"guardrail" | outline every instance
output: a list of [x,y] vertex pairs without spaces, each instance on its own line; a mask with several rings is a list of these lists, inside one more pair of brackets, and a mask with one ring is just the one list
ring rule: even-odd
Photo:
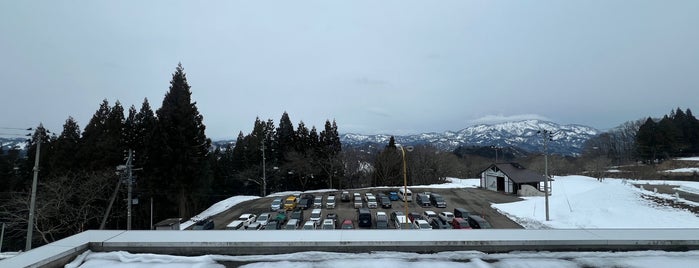
[[392,251],[427,253],[446,251],[457,251],[472,250],[484,252],[537,251],[624,251],[647,250],[683,251],[699,249],[699,229],[559,229],[537,230],[505,229],[483,230],[356,230],[274,231],[228,231],[224,230],[206,231],[88,231],[26,252],[12,258],[0,261],[0,267],[59,267],[87,249],[94,251],[126,251],[134,253],[152,253],[190,256],[211,254],[234,255],[265,254],[276,254],[309,251],[351,252]]

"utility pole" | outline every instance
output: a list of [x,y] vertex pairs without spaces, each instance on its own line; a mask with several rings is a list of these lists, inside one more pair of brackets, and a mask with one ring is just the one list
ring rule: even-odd
[[[35,164],[33,170],[34,171],[32,185],[32,190],[31,195],[29,216],[28,220],[27,237],[25,247],[25,251],[31,250],[32,246],[32,239],[34,224],[34,218],[36,198],[37,185],[39,169],[40,148],[43,140],[43,132],[37,130],[37,145],[35,157]],[[39,127],[43,128],[41,123]]]
[[133,152],[130,148],[128,152],[128,157],[126,165],[127,177],[128,195],[127,200],[128,198],[127,213],[127,230],[131,230],[132,214],[132,185],[133,181],[132,170],[132,152]]
[[546,221],[550,221],[549,212],[549,186],[548,163],[548,158],[547,160],[548,155],[547,144],[549,143],[547,142],[551,140],[553,134],[549,131],[545,130],[541,131],[538,131],[538,133],[542,133],[543,135],[544,150],[545,162],[545,179],[544,183],[545,197]]
[[264,139],[262,145],[261,149],[262,153],[262,169],[263,173],[262,180],[262,195],[263,197],[266,196],[267,181],[266,178],[266,166],[265,147],[265,143],[266,139]]

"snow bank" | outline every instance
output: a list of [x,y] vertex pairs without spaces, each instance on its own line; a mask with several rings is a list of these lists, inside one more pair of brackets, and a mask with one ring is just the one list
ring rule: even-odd
[[233,256],[210,255],[194,257],[186,257],[150,254],[132,254],[125,252],[114,252],[96,253],[88,251],[79,258],[64,267],[69,268],[115,267],[122,268],[161,267],[187,267],[218,268],[224,266],[215,262],[225,261],[249,263],[240,267],[272,268],[286,267],[428,267],[436,268],[447,267],[500,267],[504,268],[523,267],[694,267],[699,260],[699,251],[675,252],[653,251],[619,252],[522,252],[490,254],[474,251],[452,252],[444,252],[429,254],[394,252],[353,253],[307,252],[273,255]]
[[678,158],[675,160],[688,161],[699,161],[699,157],[687,157],[683,158]]
[[668,170],[663,171],[661,172],[672,173],[688,173],[699,172],[699,168],[695,168],[697,167],[693,168],[683,168]]
[[545,197],[525,197],[523,201],[504,204],[495,204],[492,206],[526,228],[694,228],[699,225],[699,218],[690,212],[684,210],[661,206],[642,198],[643,190],[628,184],[626,180],[607,179],[600,182],[597,179],[583,176],[565,176],[556,178],[552,185],[552,193],[549,199],[550,222],[545,220]]
[[206,218],[220,213],[240,203],[250,200],[256,199],[261,197],[255,196],[234,196],[216,203],[204,211],[199,214],[180,224],[180,229],[183,230],[189,227],[194,224],[198,221]]

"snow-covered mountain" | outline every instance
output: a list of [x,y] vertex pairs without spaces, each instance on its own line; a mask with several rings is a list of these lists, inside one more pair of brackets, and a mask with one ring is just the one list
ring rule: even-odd
[[26,149],[27,143],[27,139],[25,138],[12,138],[0,137],[0,149],[1,147],[3,152],[6,152],[11,149],[15,149],[21,151],[25,151]]
[[[516,147],[532,152],[543,152],[543,135],[539,131],[548,131],[553,134],[548,144],[550,153],[566,155],[577,155],[581,152],[584,142],[600,133],[599,131],[591,127],[579,125],[560,125],[552,122],[537,120],[524,120],[515,122],[508,122],[488,125],[484,124],[471,126],[456,132],[448,131],[441,133],[426,133],[414,135],[394,136],[397,143],[409,145],[424,144],[430,144],[445,150],[453,150],[459,146],[483,146]],[[351,133],[341,135],[341,141],[343,145],[356,146],[370,143],[387,144],[391,135],[364,135]]]

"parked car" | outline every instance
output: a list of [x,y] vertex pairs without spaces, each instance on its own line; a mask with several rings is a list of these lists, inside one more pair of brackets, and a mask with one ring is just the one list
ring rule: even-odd
[[354,229],[354,226],[352,220],[348,219],[346,219],[342,222],[341,227],[341,229]]
[[357,196],[355,196],[354,199],[354,208],[358,208],[356,209],[363,207],[363,202],[361,197]]
[[438,214],[436,212],[429,210],[425,211],[424,210],[423,216],[425,220],[428,220],[432,218],[438,218]]
[[416,220],[423,220],[422,215],[420,213],[414,212],[410,212],[408,215],[408,219],[409,219],[411,223],[415,221]]
[[446,208],[447,206],[447,204],[445,200],[441,195],[434,193],[433,193],[429,196],[432,205],[439,208]]
[[301,221],[296,219],[291,219],[286,223],[285,228],[285,230],[294,230],[298,229],[299,226]]
[[400,188],[398,191],[398,196],[401,201],[413,202],[412,194],[412,191],[409,189]]
[[440,212],[439,214],[439,218],[443,220],[448,223],[451,223],[454,218],[454,214],[450,212]]
[[320,222],[320,221],[322,217],[322,210],[318,208],[314,209],[313,209],[310,216],[310,221],[315,221],[316,223]]
[[367,195],[366,197],[367,207],[370,208],[377,208],[378,206],[378,204],[375,196],[371,195]]
[[306,222],[305,222],[302,228],[304,230],[315,230],[317,227],[317,222],[315,221],[310,220]]
[[376,229],[388,229],[388,217],[386,213],[382,211],[377,211],[376,214]]
[[326,201],[326,209],[334,209],[336,204],[335,201],[335,196],[333,195],[329,195]]
[[266,230],[280,230],[282,226],[282,223],[275,218],[274,218],[269,221],[268,221],[267,225],[263,227]]
[[296,196],[292,195],[286,198],[284,202],[284,209],[287,210],[293,210],[296,208],[298,199],[297,198]]
[[431,218],[429,221],[429,222],[432,227],[432,229],[452,229],[452,226],[446,222],[438,218]]
[[408,229],[411,228],[406,226],[410,225],[408,221],[408,217],[407,217],[402,213],[398,214],[396,213],[394,218],[393,219],[393,225],[397,226],[396,227],[396,229]]
[[397,191],[390,191],[389,193],[388,191],[388,196],[391,201],[396,201],[400,200],[399,196]]
[[398,216],[405,216],[403,212],[399,211],[392,211],[390,214],[390,219],[393,221],[395,221]]
[[303,210],[299,208],[293,211],[290,217],[290,219],[296,219],[300,221],[303,221],[304,218],[303,214]]
[[413,221],[411,229],[427,230],[431,230],[432,228],[430,224],[427,221],[421,219]]
[[262,224],[259,223],[261,222],[252,222],[254,223],[250,223],[246,228],[246,230],[260,230],[262,228]]
[[347,191],[342,191],[341,196],[341,202],[350,202],[351,200],[351,196],[349,192]]
[[255,214],[251,214],[247,213],[249,214],[242,214],[238,219],[244,222],[243,226],[247,228],[249,224],[250,224],[256,221],[257,216]]
[[240,220],[234,220],[226,226],[226,230],[240,230],[244,229],[244,221]]
[[470,225],[469,225],[468,221],[462,218],[453,218],[452,222],[451,222],[453,230],[454,229],[471,229]]
[[358,227],[369,228],[373,227],[372,226],[372,219],[370,210],[366,208],[359,208],[358,211],[357,221]]
[[299,200],[297,206],[305,210],[310,208],[313,207],[314,197],[313,195],[308,194],[304,194]]
[[391,203],[391,199],[386,195],[379,195],[378,201],[379,199],[379,203],[381,206],[381,208],[390,208],[394,206]]
[[276,215],[275,218],[280,224],[282,224],[286,222],[287,218],[287,211],[285,210],[278,210]]
[[329,213],[326,215],[326,219],[332,219],[332,220],[336,221],[338,220],[337,215],[338,214],[333,213]]
[[207,218],[196,222],[193,226],[192,229],[195,230],[209,230],[214,229],[214,221],[211,219]]
[[314,198],[313,205],[314,208],[322,208],[323,198],[322,194],[321,196],[317,196]]
[[423,193],[418,193],[416,199],[417,204],[423,207],[430,207],[431,205],[431,203],[428,196]]
[[257,218],[256,222],[260,223],[263,226],[267,225],[269,220],[271,219],[271,214],[269,213],[263,213],[258,217]]
[[470,214],[471,213],[467,210],[463,208],[454,208],[454,213],[453,211],[454,217],[457,217],[467,219]]
[[325,219],[321,225],[321,229],[326,230],[331,230],[335,229],[335,221],[332,219]]
[[270,211],[277,211],[282,208],[282,203],[283,201],[281,197],[278,197],[273,200],[270,206]]
[[482,217],[475,215],[469,215],[467,220],[470,226],[475,229],[491,229],[492,227],[489,222],[482,218]]

